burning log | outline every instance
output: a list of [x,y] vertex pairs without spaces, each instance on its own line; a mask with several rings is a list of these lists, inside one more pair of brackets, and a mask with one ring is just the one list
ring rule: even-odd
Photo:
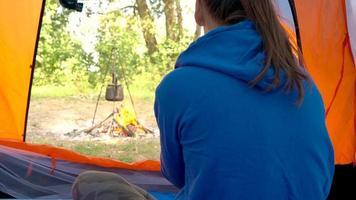
[[134,114],[127,109],[122,107],[121,109],[116,108],[113,113],[112,113],[102,121],[93,126],[89,128],[79,132],[79,133],[83,132],[90,135],[95,136],[105,134],[113,136],[135,137],[138,132],[140,131],[145,133],[146,134],[154,134],[154,132],[149,129],[144,127],[141,123],[139,123]]

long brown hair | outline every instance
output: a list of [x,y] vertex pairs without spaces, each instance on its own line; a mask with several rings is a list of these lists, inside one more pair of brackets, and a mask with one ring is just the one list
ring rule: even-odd
[[273,3],[269,0],[204,0],[213,17],[224,24],[234,24],[244,19],[248,19],[254,22],[257,30],[261,35],[266,56],[264,66],[261,71],[254,80],[251,80],[251,85],[254,86],[264,79],[270,68],[272,67],[275,73],[268,90],[278,87],[282,84],[282,73],[285,78],[285,82],[283,82],[286,91],[297,90],[298,92],[298,103],[302,103],[305,93],[304,82],[310,79],[303,67],[303,61],[301,51],[292,45],[286,32],[280,22],[275,10]]

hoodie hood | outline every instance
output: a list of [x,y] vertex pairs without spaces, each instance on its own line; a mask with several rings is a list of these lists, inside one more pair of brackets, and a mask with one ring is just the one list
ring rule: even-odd
[[[209,32],[190,45],[188,49],[181,54],[176,63],[176,68],[187,67],[196,67],[216,71],[228,75],[245,82],[248,83],[256,78],[263,68],[266,56],[264,52],[262,40],[261,36],[257,31],[254,23],[250,21],[246,20],[230,26],[223,26]],[[271,67],[264,79],[257,84],[257,87],[264,89],[268,88],[274,75],[273,69]]]

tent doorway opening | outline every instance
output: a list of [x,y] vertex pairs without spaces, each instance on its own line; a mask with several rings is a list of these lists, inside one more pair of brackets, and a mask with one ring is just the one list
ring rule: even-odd
[[[155,49],[151,51],[144,38],[144,31],[138,13],[130,8],[122,8],[122,3],[130,5],[130,2],[101,0],[96,3],[85,2],[81,12],[64,9],[58,0],[47,0],[43,17],[34,73],[26,136],[26,142],[33,144],[44,144],[67,149],[86,155],[109,158],[129,163],[146,160],[159,160],[160,147],[159,140],[159,133],[153,113],[154,90],[161,79],[171,68],[162,68],[160,63],[165,62],[169,66],[174,66],[175,57],[181,49],[171,49],[178,41],[167,41],[164,35],[156,34],[157,42]],[[160,16],[154,16],[152,20],[160,21]],[[187,45],[192,37],[186,38],[182,37],[181,41],[185,38]],[[167,45],[161,48],[160,43]]]

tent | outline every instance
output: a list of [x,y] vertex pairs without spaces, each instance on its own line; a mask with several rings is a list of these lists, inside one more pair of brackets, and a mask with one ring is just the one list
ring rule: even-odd
[[[34,145],[26,143],[26,126],[36,53],[44,7],[44,0],[29,0],[8,1],[2,0],[0,4],[0,165],[0,191],[17,198],[70,198],[70,187],[74,179],[80,172],[90,169],[115,172],[123,176],[131,182],[149,191],[159,199],[172,199],[177,190],[166,180],[162,176],[159,171],[160,165],[158,161],[144,161],[130,164],[108,159],[83,156],[74,152],[44,145]],[[306,66],[320,90],[325,104],[327,119],[327,126],[335,148],[336,160],[337,164],[346,164],[354,162],[356,149],[355,118],[355,80],[356,42],[356,4],[354,0],[275,0],[277,9],[295,45],[299,44],[302,48],[305,58]]]
[[[355,27],[356,21],[355,16],[356,6],[354,0],[314,0],[312,1],[300,0],[295,2],[297,10],[304,56],[307,68],[317,85],[322,95],[324,101],[326,112],[326,120],[329,133],[335,149],[335,160],[337,164],[352,164],[355,160],[356,145],[355,122],[355,65],[356,57],[353,57],[351,44],[355,49],[355,38],[356,40]],[[348,23],[350,26],[350,32],[348,28]]]

